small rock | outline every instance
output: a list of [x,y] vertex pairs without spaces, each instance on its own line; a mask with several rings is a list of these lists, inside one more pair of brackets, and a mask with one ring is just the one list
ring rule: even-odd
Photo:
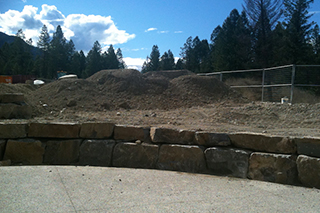
[[117,116],[120,116],[122,114],[119,112],[117,112]]
[[63,108],[60,112],[61,113],[63,113],[66,109],[67,108]]
[[77,104],[76,100],[70,100],[69,102],[68,100],[67,106],[70,107],[76,106]]
[[48,107],[48,104],[44,104],[41,106],[45,107]]

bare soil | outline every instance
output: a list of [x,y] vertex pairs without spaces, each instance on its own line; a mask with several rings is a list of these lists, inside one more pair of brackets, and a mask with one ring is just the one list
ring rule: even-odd
[[241,94],[213,77],[205,76],[198,76],[186,70],[176,71],[162,71],[143,74],[136,70],[103,70],[86,79],[67,79],[55,81],[40,87],[35,85],[19,84],[12,85],[0,84],[0,93],[24,93],[26,102],[33,107],[34,120],[65,121],[79,122],[90,121],[105,121],[119,124],[149,126],[159,126],[172,128],[221,132],[240,132],[245,131],[287,136],[305,136],[320,137],[320,103],[309,104],[305,103],[285,104],[255,101]]

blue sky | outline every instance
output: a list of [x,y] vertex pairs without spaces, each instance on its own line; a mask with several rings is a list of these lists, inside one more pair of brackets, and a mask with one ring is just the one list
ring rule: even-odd
[[[35,46],[40,30],[43,24],[47,25],[51,33],[55,31],[56,26],[60,24],[67,39],[72,39],[76,46],[77,50],[89,51],[93,45],[94,41],[98,40],[105,49],[111,44],[116,48],[121,48],[126,62],[130,67],[140,68],[147,55],[149,55],[154,44],[158,45],[161,55],[170,48],[175,57],[179,57],[180,49],[183,45],[189,36],[193,37],[197,36],[201,39],[209,39],[212,32],[215,27],[222,24],[229,14],[231,10],[235,8],[242,12],[243,0],[190,0],[186,1],[178,0],[141,0],[137,1],[123,0],[78,0],[74,1],[70,0],[0,0],[0,31],[9,34],[15,34],[21,27],[25,33],[27,38],[32,38]],[[320,0],[315,0],[309,11],[315,13],[312,19],[320,24]]]

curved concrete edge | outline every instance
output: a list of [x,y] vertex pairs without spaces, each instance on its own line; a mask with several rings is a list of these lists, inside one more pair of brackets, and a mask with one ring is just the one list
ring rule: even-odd
[[134,212],[318,212],[320,208],[319,198],[320,190],[242,179],[176,172],[142,169],[133,169],[98,167],[62,166],[18,166],[16,167],[0,167],[0,200],[1,212]]

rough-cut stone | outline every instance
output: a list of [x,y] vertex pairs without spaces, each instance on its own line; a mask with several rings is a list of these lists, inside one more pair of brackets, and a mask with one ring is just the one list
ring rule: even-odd
[[46,148],[44,158],[44,163],[46,164],[59,165],[63,165],[74,164],[78,162],[80,145],[82,140],[78,139],[74,139],[72,140],[63,140],[47,141],[46,144]]
[[284,137],[270,136],[265,135],[261,134],[247,133],[237,133],[235,134],[230,134],[229,136],[231,140],[231,143],[237,147],[254,150],[254,151],[269,152],[278,153],[289,154],[296,153],[296,146],[292,139]]
[[158,143],[177,144],[196,144],[195,139],[195,131],[181,130],[172,129],[164,128],[152,127],[150,130],[150,136],[153,143]]
[[38,165],[42,164],[43,160],[43,156],[45,151],[45,147],[40,141],[31,139],[25,139],[13,140],[9,139],[7,143],[4,158],[4,160],[11,160],[13,164],[14,163],[21,163],[24,165]]
[[114,129],[114,139],[117,140],[134,141],[138,140],[143,141],[150,141],[150,128],[138,127],[134,126],[116,125]]
[[3,158],[5,150],[6,142],[5,140],[0,140],[0,162]]
[[320,157],[320,138],[309,138],[305,137],[307,138],[300,138],[294,139],[294,140],[297,145],[297,150],[298,154],[311,156],[316,157]]
[[231,175],[231,176],[243,178],[247,178],[248,169],[249,163],[249,157],[251,153],[250,151],[241,150],[230,148],[223,148],[213,147],[205,150],[205,154],[208,168],[213,171],[213,173],[221,175]]
[[299,179],[304,186],[311,187],[319,188],[320,190],[320,159],[303,155],[299,155],[297,159],[297,167],[298,169]]
[[28,105],[24,104],[7,103],[3,104],[0,104],[0,119],[28,119],[32,117],[32,108]]
[[24,94],[22,93],[3,93],[5,94],[0,94],[0,103],[21,103],[25,101],[24,96]]
[[105,166],[111,166],[112,154],[115,143],[115,141],[113,140],[86,140],[81,144],[80,149],[79,161],[80,165]]
[[277,154],[261,153],[252,153],[249,160],[249,171],[248,176],[252,179],[272,182],[286,184],[294,184],[298,183],[298,178],[296,160],[296,156],[288,155]]
[[199,172],[204,172],[206,169],[206,164],[204,154],[204,150],[198,146],[173,145],[163,145],[160,147],[159,158],[157,165],[157,168],[165,170],[169,170],[198,173]]
[[4,161],[0,161],[0,166],[11,166],[11,160],[2,160]]
[[113,156],[113,166],[119,167],[140,168],[146,168],[151,169],[156,167],[156,163],[158,158],[159,146],[157,145],[143,143],[141,144],[134,143],[130,143],[124,142],[126,143],[117,143],[114,149]]
[[196,132],[195,135],[196,140],[198,145],[201,145],[209,147],[212,146],[227,146],[231,144],[231,142],[229,137],[227,134],[219,133],[201,132]]
[[30,123],[29,128],[28,136],[30,137],[45,138],[79,138],[80,125],[75,123],[70,123],[61,122],[57,123]]
[[80,136],[81,138],[100,139],[107,138],[111,138],[113,134],[114,128],[115,125],[111,123],[84,123],[81,125]]
[[27,135],[28,124],[26,123],[22,123],[16,124],[12,123],[10,124],[0,123],[0,138],[7,139],[25,138]]

